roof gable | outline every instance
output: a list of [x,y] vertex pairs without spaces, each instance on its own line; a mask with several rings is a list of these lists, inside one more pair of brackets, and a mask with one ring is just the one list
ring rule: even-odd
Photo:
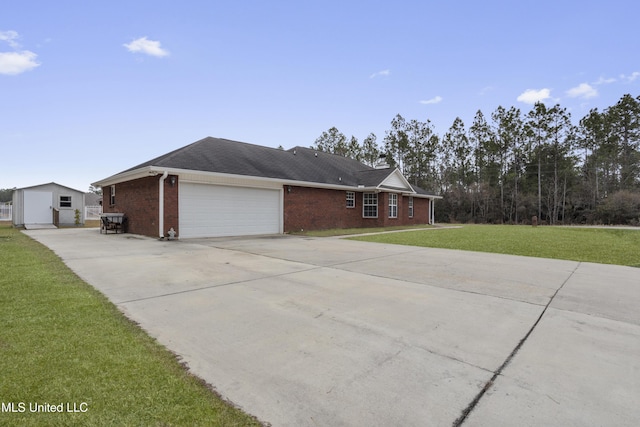
[[411,186],[398,169],[395,169],[380,183],[379,188],[385,188],[413,192],[413,188]]
[[59,184],[55,182],[49,182],[51,183],[47,183],[41,184],[25,187],[14,189],[17,190],[31,190],[39,188],[54,187],[56,187],[68,190],[79,193],[84,194],[84,192],[70,187]]

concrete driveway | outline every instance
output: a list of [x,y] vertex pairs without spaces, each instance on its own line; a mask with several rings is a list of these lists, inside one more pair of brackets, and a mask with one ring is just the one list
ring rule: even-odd
[[637,426],[640,415],[640,269],[624,267],[480,253],[374,244],[330,238],[279,237],[210,239],[170,242],[132,235],[100,235],[96,229],[30,230],[25,233],[53,249],[78,275],[109,297],[120,309],[170,349],[181,356],[193,372],[214,386],[221,394],[246,411],[275,426],[512,426],[516,425],[601,426]]

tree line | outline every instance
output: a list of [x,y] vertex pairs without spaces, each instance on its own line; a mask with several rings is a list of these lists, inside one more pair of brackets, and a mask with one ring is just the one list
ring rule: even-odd
[[469,127],[458,117],[444,135],[438,135],[430,121],[407,120],[399,114],[394,117],[381,143],[372,132],[361,143],[353,136],[348,138],[334,126],[317,138],[312,148],[353,158],[374,167],[382,154],[389,166],[398,167],[411,183],[442,196],[435,204],[436,222],[511,223],[516,224],[529,223],[535,215],[538,221],[549,224],[621,224],[640,225],[640,98],[626,94],[614,105],[599,111],[596,107],[574,125],[569,111],[558,104],[550,107],[538,102],[526,113],[515,107],[505,108],[500,106],[487,117],[479,109]]
[[12,194],[14,190],[15,189],[0,189],[0,203],[4,203],[11,202],[12,200]]

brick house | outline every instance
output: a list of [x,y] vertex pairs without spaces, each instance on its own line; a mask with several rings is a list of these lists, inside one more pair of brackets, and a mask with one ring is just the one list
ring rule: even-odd
[[208,137],[92,184],[103,189],[103,211],[126,213],[129,233],[163,237],[172,229],[183,238],[270,234],[319,229],[369,227],[433,223],[433,202],[438,196],[410,184],[398,170],[387,167],[372,168],[352,159],[301,147],[282,150],[223,139]]

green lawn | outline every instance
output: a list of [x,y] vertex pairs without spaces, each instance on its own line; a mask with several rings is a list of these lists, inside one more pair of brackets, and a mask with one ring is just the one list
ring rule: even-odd
[[[20,232],[5,225],[0,227],[0,408],[0,425],[43,426],[89,425],[94,426],[237,426],[260,425],[256,420],[223,401],[198,379],[188,373],[174,356],[121,314],[113,304],[70,271],[53,252]],[[48,409],[62,408],[64,412],[31,412],[37,405],[48,405]]]
[[599,263],[640,267],[640,230],[630,230],[598,228],[547,227],[484,225],[467,225],[460,228],[446,228],[372,235],[351,238],[357,240],[384,243],[498,253]]

